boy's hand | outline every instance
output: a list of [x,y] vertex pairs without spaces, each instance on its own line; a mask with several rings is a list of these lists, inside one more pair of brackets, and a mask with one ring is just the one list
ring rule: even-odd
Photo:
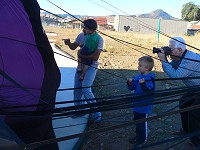
[[132,84],[132,79],[130,77],[127,81],[128,86],[131,86]]
[[145,79],[143,78],[139,80],[139,83],[144,83],[145,81]]
[[65,45],[69,45],[71,43],[70,40],[71,39],[61,39],[64,41]]

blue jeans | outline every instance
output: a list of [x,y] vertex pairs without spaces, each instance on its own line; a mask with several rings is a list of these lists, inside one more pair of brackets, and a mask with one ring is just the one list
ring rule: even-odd
[[[77,73],[76,71],[74,85],[75,88],[84,87],[92,86],[93,82],[95,79],[96,74],[98,65],[97,63],[93,63],[92,65],[93,67],[91,67],[89,66],[84,77],[83,81],[80,81],[80,73]],[[92,99],[96,97],[94,95],[91,88],[84,88],[82,89],[74,89],[74,102],[75,100],[74,104],[75,106],[79,105],[83,105],[86,102],[89,104],[92,103],[96,103],[96,100],[86,100],[88,99]],[[101,112],[96,112],[91,114],[91,119],[94,119],[99,117],[100,119],[101,115]],[[76,100],[81,100],[82,96],[83,96],[86,101],[84,101],[80,102],[76,102]],[[93,68],[94,66],[96,68]]]

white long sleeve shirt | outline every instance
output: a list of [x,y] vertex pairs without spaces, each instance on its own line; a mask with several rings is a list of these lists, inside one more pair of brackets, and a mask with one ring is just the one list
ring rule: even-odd
[[[173,68],[171,64],[164,62],[162,62],[163,71],[167,73],[169,77],[173,78],[190,77],[200,77],[200,62],[191,61],[191,60],[182,59],[182,60],[178,68],[176,69]],[[182,80],[185,85],[187,86],[191,86],[200,85],[200,79],[189,79],[187,80]],[[200,55],[188,50],[187,51],[184,57],[184,58],[188,58],[200,61]]]

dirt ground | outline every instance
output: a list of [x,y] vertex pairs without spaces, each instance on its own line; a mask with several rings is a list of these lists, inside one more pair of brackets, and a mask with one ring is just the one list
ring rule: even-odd
[[[97,97],[114,96],[124,94],[130,94],[131,92],[127,89],[125,80],[139,73],[136,69],[137,65],[137,59],[135,60],[138,56],[136,54],[134,57],[134,51],[131,55],[123,54],[114,54],[106,52],[102,52],[101,57],[101,61],[94,85],[102,85],[113,84],[113,85],[105,87],[106,86],[94,88],[95,96]],[[133,145],[129,144],[128,139],[131,137],[135,136],[135,126],[133,126],[126,128],[111,131],[100,134],[91,135],[87,143],[83,146],[83,150],[125,150],[133,148]],[[148,144],[154,143],[160,141],[174,137],[173,132],[179,130],[181,126],[180,121],[180,116],[178,115],[171,116],[152,121],[149,122],[149,133]],[[89,130],[98,129],[103,127],[107,127],[124,123],[133,119],[133,116],[131,108],[126,109],[106,112],[102,112],[103,120],[100,124],[90,124]],[[153,109],[152,116],[158,115],[165,111],[166,111],[178,104],[178,102],[174,102],[176,103],[172,103],[155,105]],[[156,82],[156,89],[159,90],[170,88],[173,88],[184,85],[180,82],[168,82]],[[158,78],[165,78],[168,76],[162,72],[159,62],[157,62],[155,72]],[[156,147],[150,148],[153,150],[163,150],[180,141],[176,141],[169,143],[163,144]],[[178,150],[183,149],[184,143],[170,149],[171,150]],[[108,72],[121,77],[118,77],[111,75],[105,72]],[[109,57],[109,59],[106,58]]]
[[[145,55],[137,51],[138,50],[142,51],[149,55],[156,57],[158,56],[152,54],[152,51],[148,51],[143,49],[134,47],[134,49],[120,44],[108,38],[103,36],[105,43],[105,48],[100,57],[99,62],[99,68],[94,85],[99,85],[110,84],[110,86],[106,86],[98,87],[93,89],[96,97],[114,96],[119,95],[132,93],[126,88],[126,80],[138,74],[137,68],[138,64],[138,58]],[[128,143],[128,138],[135,136],[135,126],[132,126],[125,128],[111,131],[100,134],[94,134],[90,136],[87,142],[83,146],[82,150],[124,150],[131,149],[134,147]],[[179,130],[181,126],[180,119],[180,115],[178,114],[148,122],[149,130],[148,144],[154,143],[160,141],[174,137],[173,132]],[[102,122],[98,124],[90,124],[89,130],[98,129],[103,127],[107,127],[119,124],[124,123],[133,119],[133,116],[131,108],[127,109],[103,112],[102,114],[103,118]],[[138,44],[145,47],[151,48],[156,45],[155,39],[156,35],[143,35],[127,33],[122,33],[110,32],[104,31],[108,34],[127,41]],[[71,51],[68,47],[64,45],[61,39],[66,38],[70,38],[72,42],[81,31],[79,30],[75,30],[52,28],[46,27],[46,32],[51,32],[58,33],[59,37],[57,37],[57,43],[61,48],[75,57],[77,57],[76,55],[77,51]],[[154,105],[152,114],[150,115],[153,116],[158,115],[167,110],[168,110],[179,103],[178,102],[170,103]],[[162,82],[156,82],[156,89],[159,90],[171,88],[179,87],[183,86],[182,82],[176,82],[164,81]],[[156,78],[165,78],[167,77],[161,68],[161,63],[155,59],[155,67],[153,71],[156,73]],[[151,148],[146,148],[152,150],[163,150],[168,148],[172,145],[180,141],[174,141]],[[196,47],[200,46],[199,39],[198,37],[184,37],[188,43]],[[184,147],[184,143],[183,143],[169,149],[172,150],[182,150]],[[167,45],[169,39],[165,37],[162,37],[159,45]]]
[[[110,55],[108,61],[106,58],[106,52],[102,52],[103,60],[98,71],[94,85],[105,85],[110,84],[110,86],[96,87],[93,89],[96,97],[114,96],[119,95],[132,93],[126,88],[126,79],[127,79],[139,73],[136,69],[137,65],[137,60],[128,55],[119,54],[114,56]],[[135,125],[129,127],[99,134],[96,134],[89,136],[89,139],[83,147],[82,150],[127,150],[133,148],[133,145],[129,144],[128,139],[131,137],[135,136]],[[152,121],[149,122],[149,131],[148,144],[154,143],[160,141],[174,137],[173,132],[179,130],[181,126],[180,121],[180,115],[174,115],[167,117],[163,118]],[[89,130],[98,129],[111,126],[116,125],[130,121],[133,119],[133,116],[131,108],[127,109],[103,112],[102,114],[103,120],[101,123],[97,124],[94,123],[89,125]],[[178,102],[174,102],[176,103],[171,103],[155,105],[152,112],[151,116],[159,115],[163,112],[168,110],[178,104]],[[163,90],[169,88],[175,88],[184,85],[180,82],[172,82],[167,81],[163,82],[156,82],[156,90]],[[152,148],[146,148],[152,150],[163,150],[169,147],[174,144],[180,141],[176,141],[157,146]],[[154,71],[158,78],[166,78],[167,76],[164,72],[158,71],[158,67]],[[183,149],[184,143],[170,149],[171,150],[178,150]],[[116,75],[120,77],[112,76],[111,73]],[[132,61],[134,63],[129,63]],[[109,74],[105,72],[109,72]],[[159,66],[159,64],[156,65]]]
[[[135,125],[129,127],[99,134],[91,135],[87,143],[83,146],[83,150],[123,150],[132,149],[133,145],[129,144],[128,139],[135,136]],[[166,117],[151,121],[148,123],[149,131],[148,144],[154,143],[160,141],[174,137],[173,132],[179,130],[181,126],[180,121],[180,115],[171,115],[173,116]],[[103,112],[103,121],[98,124],[90,124],[89,130],[98,129],[103,127],[107,127],[120,124],[125,123],[132,120],[133,118],[132,110],[128,108],[128,109],[117,110],[113,111]],[[112,77],[108,79],[104,72],[98,71],[97,77],[94,85],[101,83],[102,84],[107,84],[111,83],[120,82],[124,83],[119,86],[114,85],[110,87],[105,87],[94,89],[96,97],[100,97],[107,96],[123,94],[130,94],[130,91],[127,90],[125,83],[117,79]],[[154,105],[152,114],[150,115],[153,116],[158,115],[168,110],[178,104],[178,102],[174,102],[176,103],[171,103]],[[125,70],[110,70],[108,71],[117,74],[126,78],[131,76],[138,72],[131,70]],[[172,145],[180,141],[174,141],[176,142],[171,142],[164,144],[151,148],[145,148],[152,150],[163,150],[170,147]],[[176,87],[176,85],[169,83],[162,82],[156,84],[156,88],[160,90],[163,89]],[[170,149],[171,150],[178,150],[183,149],[184,143]],[[160,75],[161,77],[161,72]]]

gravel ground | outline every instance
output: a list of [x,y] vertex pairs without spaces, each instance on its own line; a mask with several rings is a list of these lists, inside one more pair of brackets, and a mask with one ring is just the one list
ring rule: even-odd
[[[133,145],[129,144],[128,139],[131,137],[135,136],[135,125],[125,128],[119,129],[99,134],[95,134],[91,135],[86,143],[82,149],[85,150],[125,150],[132,149]],[[146,144],[151,144],[160,141],[174,137],[173,132],[179,130],[181,126],[180,119],[180,114],[169,116],[148,122],[149,131],[148,143]],[[100,87],[94,89],[96,97],[111,96],[122,94],[130,94],[130,91],[127,90],[125,82],[127,80],[120,79],[116,77],[112,77],[104,74],[106,73],[99,70],[94,85],[113,84],[112,86]],[[91,123],[88,130],[98,129],[111,126],[116,125],[127,122],[132,120],[133,118],[132,110],[128,108],[129,109],[124,109],[112,111],[107,111],[102,113],[103,115],[103,121],[100,123]],[[150,115],[153,116],[158,115],[164,112],[178,104],[178,102],[170,103],[154,105],[152,114]],[[132,70],[117,69],[119,70],[104,69],[104,71],[107,71],[123,77],[126,79],[134,74],[139,72]],[[178,85],[183,85],[180,83],[175,84],[170,82],[161,82],[156,84],[156,90],[160,90],[168,88],[174,88]],[[150,148],[145,149],[152,150],[163,150],[181,141],[175,141],[171,142]],[[184,143],[178,145],[175,147],[169,149],[171,150],[178,150],[183,149],[185,141]],[[166,76],[162,73],[156,73],[161,77]]]

